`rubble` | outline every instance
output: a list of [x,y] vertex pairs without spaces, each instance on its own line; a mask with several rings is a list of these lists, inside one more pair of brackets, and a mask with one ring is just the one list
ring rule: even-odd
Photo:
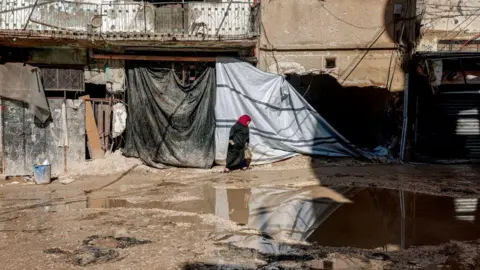
[[134,158],[128,158],[122,155],[121,151],[119,150],[112,153],[106,153],[103,158],[87,161],[83,163],[72,164],[69,168],[68,172],[61,175],[60,176],[61,179],[65,179],[70,177],[81,176],[86,176],[91,175],[100,176],[111,175],[124,172],[129,170],[135,166],[141,165],[142,161],[138,159]]

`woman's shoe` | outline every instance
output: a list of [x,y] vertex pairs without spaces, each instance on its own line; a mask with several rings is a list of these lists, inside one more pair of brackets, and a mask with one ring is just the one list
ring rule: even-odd
[[223,171],[223,173],[228,173],[231,171],[227,168],[226,167]]

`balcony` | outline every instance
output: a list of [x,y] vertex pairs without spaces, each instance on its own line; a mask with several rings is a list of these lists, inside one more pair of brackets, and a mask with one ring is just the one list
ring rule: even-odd
[[100,0],[78,1],[18,0],[0,0],[0,39],[4,39],[0,44],[4,45],[35,46],[41,41],[42,45],[53,45],[78,43],[82,46],[89,47],[101,46],[107,44],[131,45],[135,43],[139,45],[197,41],[219,41],[228,42],[254,40],[258,34],[259,6],[250,3],[254,1],[230,2],[226,0],[219,3],[195,2],[180,3],[176,2],[164,3],[132,2],[111,2],[105,3]]

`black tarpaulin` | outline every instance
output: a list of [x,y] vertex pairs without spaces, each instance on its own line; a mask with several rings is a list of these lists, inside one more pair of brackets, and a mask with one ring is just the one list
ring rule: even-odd
[[127,66],[128,72],[128,85],[127,94],[129,115],[127,119],[126,138],[124,153],[127,156],[140,158],[143,162],[150,166],[161,168],[165,165],[184,167],[210,168],[214,164],[215,152],[215,70],[209,67],[196,81],[188,85],[183,85],[173,70],[163,69],[150,66],[139,66],[129,62]]

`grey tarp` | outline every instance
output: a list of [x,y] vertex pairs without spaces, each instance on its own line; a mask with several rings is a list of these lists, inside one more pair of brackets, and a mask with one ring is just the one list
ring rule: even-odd
[[2,97],[27,103],[30,107],[34,115],[43,123],[50,117],[50,111],[41,79],[40,69],[21,63],[7,63],[0,66],[0,96]]
[[225,163],[229,133],[230,129],[241,115],[246,114],[250,115],[252,119],[250,126],[250,145],[253,156],[252,164],[270,163],[291,157],[297,154],[318,155],[337,157],[351,156],[356,157],[369,157],[369,154],[355,147],[330,126],[299,94],[282,76],[264,72],[245,62],[231,58],[217,58],[216,68],[217,80],[217,92],[215,112],[216,120],[216,162],[220,164]]
[[148,165],[162,168],[161,164],[182,167],[210,168],[214,163],[215,133],[215,117],[214,113],[215,95],[215,71],[209,67],[195,82],[189,85],[183,85],[178,78],[173,70],[162,69],[151,66],[149,67],[137,66],[132,63],[128,63],[128,86],[127,90],[128,110],[126,133],[126,140],[124,150],[125,155],[139,158]]

